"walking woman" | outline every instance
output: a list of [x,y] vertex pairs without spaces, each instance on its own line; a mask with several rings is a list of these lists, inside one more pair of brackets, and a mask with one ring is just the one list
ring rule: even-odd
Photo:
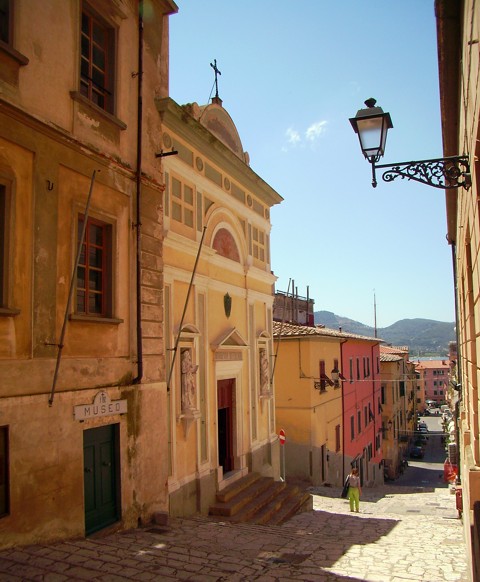
[[349,484],[348,495],[350,507],[350,511],[353,512],[354,510],[359,513],[359,503],[361,492],[361,487],[359,473],[358,468],[352,468],[351,472],[349,476]]

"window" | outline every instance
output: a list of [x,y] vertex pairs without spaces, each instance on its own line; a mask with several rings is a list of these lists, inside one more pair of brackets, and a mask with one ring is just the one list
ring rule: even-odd
[[354,422],[354,417],[352,414],[350,424],[351,437],[351,440],[355,439],[354,438],[355,433]]
[[113,96],[114,78],[114,56],[115,36],[114,29],[103,21],[95,14],[85,7],[82,12],[81,35],[80,93],[100,108],[110,113],[114,110]]
[[8,440],[8,427],[0,427],[0,517],[9,514],[9,470],[8,449],[9,445]]
[[[111,271],[112,241],[112,226],[92,218],[88,218],[77,272],[76,307],[76,314],[100,317],[112,317],[112,302],[111,285],[112,275]],[[80,238],[84,222],[83,216],[78,219],[78,240]]]
[[340,387],[340,379],[346,379],[340,374],[339,367],[339,363],[338,359],[334,359],[334,363],[332,371],[332,377],[334,378],[333,383],[336,389]]
[[261,260],[259,261],[265,262],[265,255],[266,257],[265,248],[265,233],[259,229],[254,226],[252,230],[253,246],[253,258]]
[[12,44],[12,33],[11,29],[12,19],[11,17],[12,13],[11,0],[0,0],[0,40],[7,44]]
[[338,452],[341,450],[341,440],[340,425],[336,425],[335,428],[335,451]]
[[360,380],[360,359],[358,358],[356,359],[357,375],[357,380]]
[[358,411],[357,414],[357,428],[359,434],[361,431],[361,411]]
[[171,210],[172,219],[188,227],[193,229],[194,225],[194,192],[192,187],[183,183],[176,178],[172,177],[172,186],[171,190],[172,196],[172,212]]
[[350,383],[354,382],[353,381],[353,374],[354,376],[353,367],[353,358],[350,358],[349,363],[349,373]]
[[368,410],[367,406],[364,406],[364,426],[366,427],[368,424]]
[[6,254],[7,250],[7,201],[6,186],[0,183],[0,307],[6,307],[7,299],[7,258]]
[[327,385],[332,386],[334,385],[334,382],[327,376],[326,371],[325,361],[321,360],[319,362],[320,390],[323,393],[326,389]]
[[382,384],[381,387],[381,404],[385,404],[386,402],[386,386]]

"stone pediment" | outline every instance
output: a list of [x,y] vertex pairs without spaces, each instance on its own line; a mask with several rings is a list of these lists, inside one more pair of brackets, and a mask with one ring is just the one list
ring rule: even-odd
[[215,350],[224,349],[243,348],[247,348],[248,344],[235,327],[225,334],[219,337],[216,341],[212,343],[212,349]]

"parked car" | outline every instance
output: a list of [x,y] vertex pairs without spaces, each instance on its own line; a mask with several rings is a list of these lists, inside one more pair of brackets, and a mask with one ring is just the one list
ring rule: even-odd
[[414,446],[418,446],[425,447],[427,443],[427,438],[422,435],[417,437],[414,442]]
[[427,422],[421,421],[419,422],[418,423],[418,429],[423,428],[428,430],[428,427],[426,423]]
[[429,433],[428,428],[420,427],[417,429],[417,433],[423,434],[425,435]]
[[415,458],[420,459],[424,457],[424,451],[422,447],[420,446],[413,446],[410,452],[410,458]]

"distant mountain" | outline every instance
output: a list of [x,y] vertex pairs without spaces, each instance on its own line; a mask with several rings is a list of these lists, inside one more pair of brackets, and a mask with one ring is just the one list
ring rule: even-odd
[[[455,330],[455,322],[449,323],[417,318],[400,320],[388,327],[377,329],[377,337],[389,344],[397,346],[409,346],[410,357],[419,357],[436,356],[441,357],[448,356],[448,347],[450,342],[456,341]],[[348,318],[340,316],[328,311],[316,311],[314,315],[314,322],[335,329],[341,328],[343,331],[367,336],[374,337],[374,328]]]

